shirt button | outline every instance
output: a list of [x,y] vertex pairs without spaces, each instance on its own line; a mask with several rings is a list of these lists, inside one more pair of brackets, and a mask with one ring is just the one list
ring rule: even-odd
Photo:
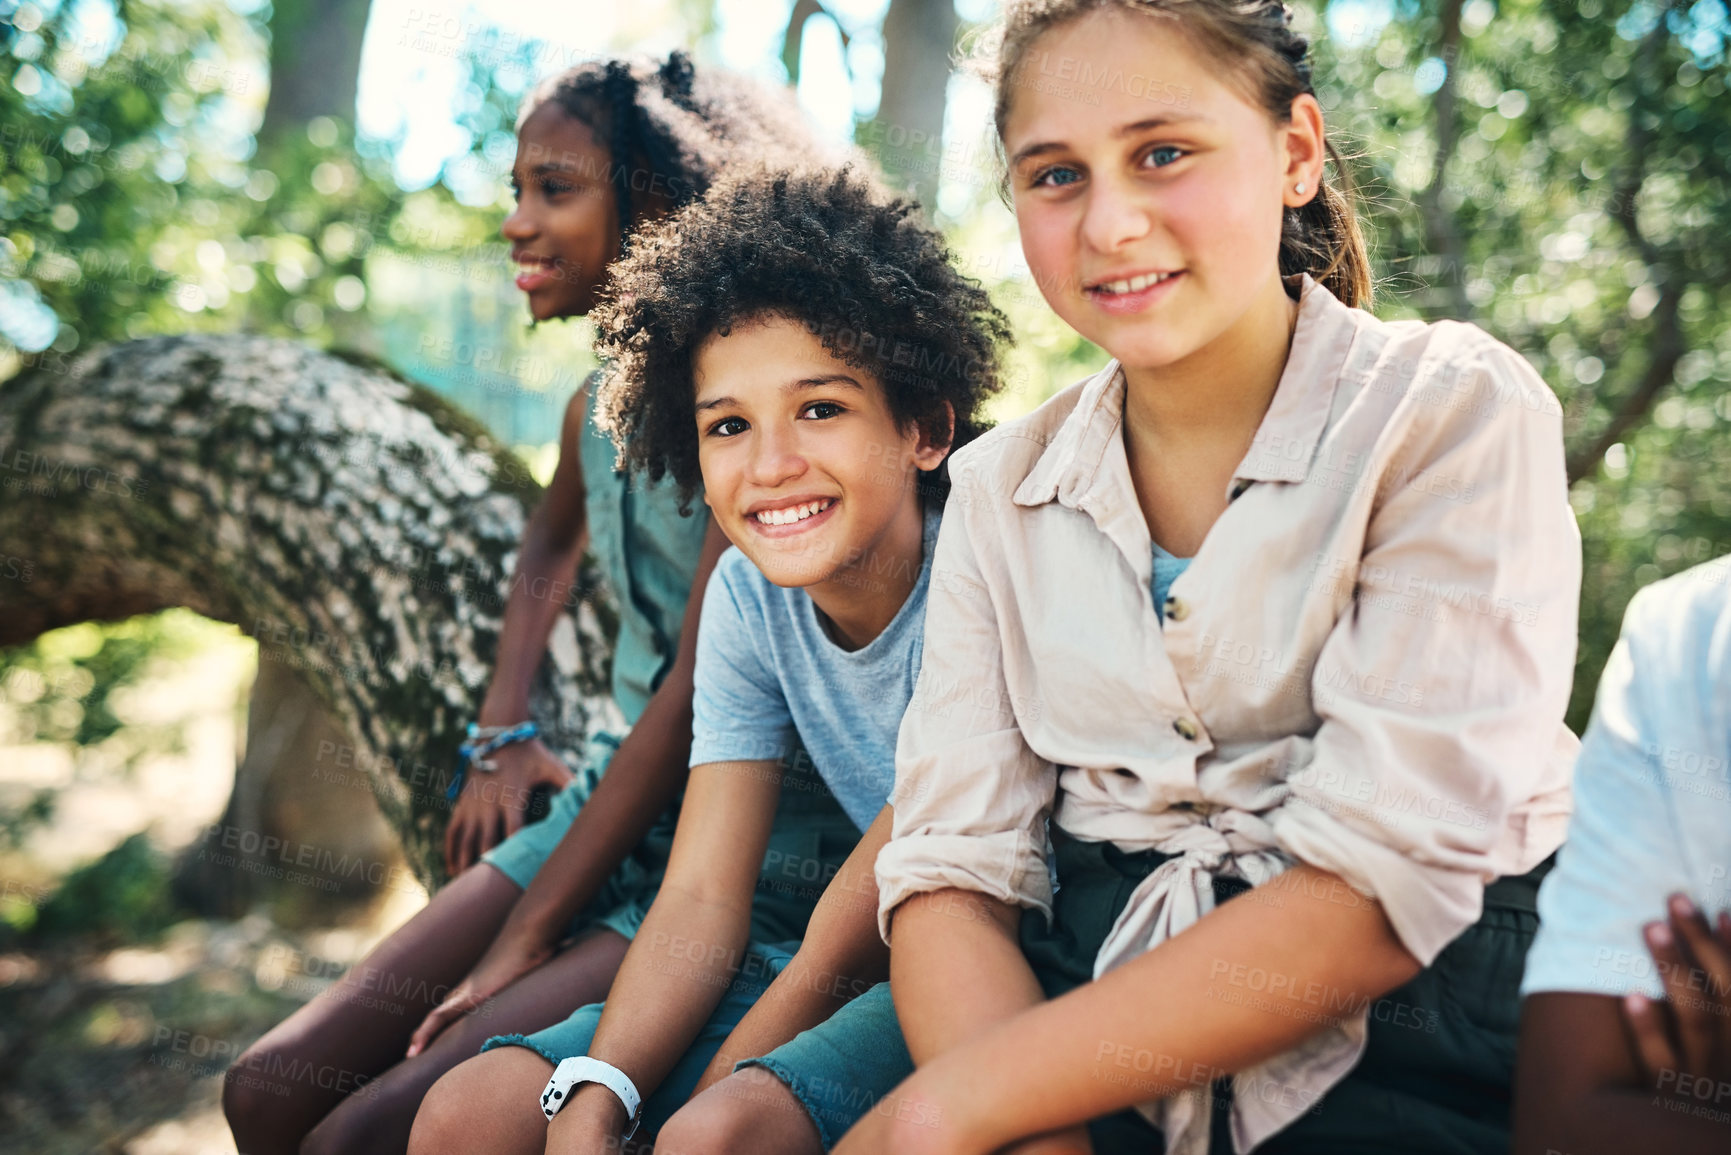
[[1196,723],[1187,717],[1180,717],[1173,724],[1174,729],[1180,736],[1189,741],[1195,741],[1200,733]]
[[1164,603],[1163,607],[1166,618],[1173,621],[1182,621],[1188,616],[1189,604],[1174,596],[1169,596]]

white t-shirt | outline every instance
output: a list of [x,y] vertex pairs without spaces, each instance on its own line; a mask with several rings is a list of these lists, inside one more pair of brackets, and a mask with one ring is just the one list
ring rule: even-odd
[[1575,810],[1559,860],[1538,894],[1541,928],[1527,958],[1522,993],[1562,991],[1620,996],[1634,991],[1656,998],[1663,994],[1659,975],[1642,936],[1643,925],[1666,918],[1666,898],[1682,891],[1711,917],[1731,905],[1731,557],[1723,557],[1642,589],[1627,609],[1619,641],[1606,667],[1575,771]]

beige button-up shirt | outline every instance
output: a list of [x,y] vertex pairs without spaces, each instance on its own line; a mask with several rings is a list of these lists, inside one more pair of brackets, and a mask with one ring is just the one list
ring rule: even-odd
[[[1378,321],[1305,276],[1290,354],[1269,409],[1229,487],[1230,503],[1170,592],[1162,623],[1151,600],[1152,543],[1133,488],[1123,438],[1124,378],[1116,362],[953,455],[953,487],[933,561],[922,672],[899,735],[894,835],[877,862],[881,930],[888,941],[892,910],[912,894],[954,886],[1051,913],[1046,818],[1075,837],[1176,854],[1138,887],[1096,961],[1096,975],[1190,925],[1213,907],[1210,876],[1219,873],[1261,883],[1301,860],[1376,896],[1405,947],[1424,964],[1478,918],[1487,881],[1531,869],[1563,841],[1577,739],[1561,723],[1573,678],[1581,565],[1580,538],[1567,500],[1559,402],[1523,358],[1470,324]],[[1279,1075],[1326,1088],[1352,1067],[1362,1045],[1363,1015],[1293,1055]],[[1297,1115],[1276,1108],[1257,1119],[1253,1095],[1233,1122],[1246,1145]],[[1205,1098],[1162,1124],[1203,1140],[1208,1129]]]

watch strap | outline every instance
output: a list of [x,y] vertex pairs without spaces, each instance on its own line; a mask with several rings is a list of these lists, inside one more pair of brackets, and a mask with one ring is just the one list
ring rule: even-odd
[[628,1139],[634,1134],[640,1121],[641,1097],[631,1079],[622,1071],[608,1063],[588,1056],[576,1056],[561,1060],[541,1095],[541,1106],[546,1119],[551,1120],[570,1098],[574,1088],[582,1083],[595,1083],[605,1086],[619,1098],[628,1116],[628,1125],[622,1137]]

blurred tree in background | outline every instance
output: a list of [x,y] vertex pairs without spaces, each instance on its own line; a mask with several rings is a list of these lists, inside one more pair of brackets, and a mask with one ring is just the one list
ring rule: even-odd
[[[369,316],[367,259],[405,235],[414,260],[438,259],[496,228],[496,218],[464,208],[444,185],[407,194],[390,175],[390,141],[355,141],[351,121],[367,0],[290,0],[247,13],[225,3],[82,3],[0,5],[0,151],[0,379],[34,364],[65,372],[75,352],[104,340],[200,330],[269,332],[377,355],[381,331]],[[139,684],[185,651],[155,618],[53,634],[0,656],[0,675],[19,741],[69,741],[82,753],[108,736],[87,734],[109,698]],[[306,751],[337,732],[299,680],[272,665],[254,688],[253,718],[304,718],[302,740],[241,761],[227,820],[275,834],[285,796],[308,795],[299,820],[327,824],[324,840],[358,840],[369,813],[337,794],[335,815],[307,787],[268,789],[273,750]],[[239,915],[256,897],[259,875],[201,868],[189,852],[177,888],[200,905]],[[58,788],[38,788],[8,801],[0,826],[12,847],[53,815]],[[128,774],[144,752],[171,748],[177,735],[113,723],[128,748],[122,759],[80,757],[75,782],[108,765]],[[168,862],[131,843],[116,850],[112,874],[142,878],[141,863],[161,891]],[[27,927],[35,911],[13,903],[7,921]],[[8,553],[30,556],[29,542],[8,542]]]
[[1726,48],[1731,25],[1724,0],[1619,3],[1602,0],[1443,0],[1435,5],[1394,5],[1381,29],[1360,23],[1379,13],[1375,4],[1339,5],[1326,24],[1349,35],[1324,38],[1323,101],[1360,150],[1382,285],[1381,315],[1472,320],[1524,353],[1563,401],[1572,500],[1584,535],[1585,563],[1578,676],[1568,721],[1580,730],[1628,601],[1639,586],[1731,550],[1731,347],[1731,121]]

